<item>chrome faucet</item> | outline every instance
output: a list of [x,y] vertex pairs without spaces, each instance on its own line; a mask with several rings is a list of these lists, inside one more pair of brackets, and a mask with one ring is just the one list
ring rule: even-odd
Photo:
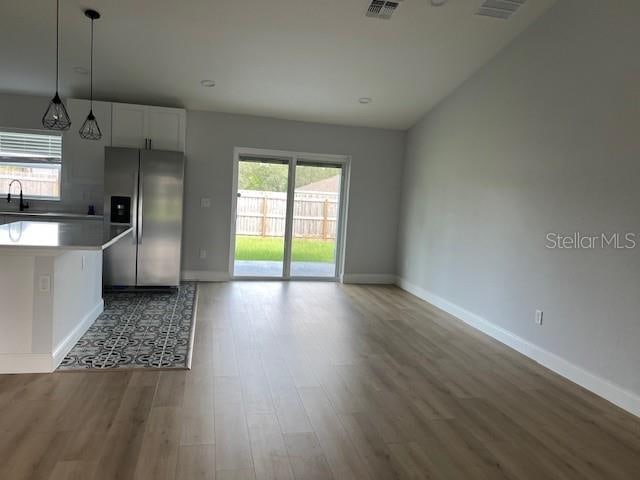
[[23,200],[23,192],[21,180],[15,179],[9,183],[7,197],[7,202],[11,202],[11,186],[16,182],[18,183],[20,187],[19,202],[19,211],[23,211],[28,208],[29,208],[29,204]]

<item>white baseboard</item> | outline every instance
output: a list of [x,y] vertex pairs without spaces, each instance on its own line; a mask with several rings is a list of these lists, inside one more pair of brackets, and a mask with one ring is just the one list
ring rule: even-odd
[[44,373],[53,372],[81,337],[93,323],[103,310],[104,306],[102,298],[83,318],[70,334],[57,345],[52,353],[14,353],[0,354],[0,374],[6,374],[29,373]]
[[344,274],[342,277],[342,282],[350,284],[392,284],[396,283],[396,276],[392,274]]
[[399,287],[454,316],[471,326],[505,344],[553,371],[627,411],[640,417],[640,396],[611,383],[607,380],[594,374],[543,348],[528,341],[453,303],[399,277],[397,283]]
[[[223,282],[230,281],[231,278],[228,272],[201,270],[186,270],[181,273],[182,280],[189,281],[216,282]],[[345,274],[342,279],[343,283],[364,284],[396,284],[396,276],[392,274]]]
[[186,270],[181,272],[181,276],[182,280],[189,281],[217,282],[224,282],[230,280],[230,276],[228,272],[215,271],[203,270]]
[[104,309],[104,302],[102,298],[83,318],[81,321],[54,349],[52,356],[52,362],[51,371],[55,370],[60,364],[64,358],[82,336],[89,328],[103,311]]
[[52,358],[51,354],[19,353],[6,353],[0,355],[0,374],[36,373],[52,372]]
[[196,284],[195,291],[195,297],[193,303],[192,325],[191,326],[189,343],[188,348],[187,360],[186,365],[187,369],[191,370],[193,357],[193,352],[195,337],[196,324],[198,317],[198,308],[199,292],[199,288]]

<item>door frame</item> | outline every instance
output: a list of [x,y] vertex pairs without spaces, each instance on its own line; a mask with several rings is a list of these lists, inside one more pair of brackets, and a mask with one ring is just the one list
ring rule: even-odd
[[[321,154],[243,147],[234,147],[233,156],[233,170],[230,229],[229,270],[229,276],[231,280],[262,281],[266,280],[277,281],[299,280],[322,281],[342,281],[345,259],[347,215],[348,210],[351,157],[347,155]],[[287,191],[287,205],[285,223],[285,246],[283,262],[283,273],[282,277],[246,276],[235,276],[234,271],[237,207],[238,175],[239,164],[241,156],[248,156],[256,158],[288,160],[289,172]],[[295,194],[295,177],[298,158],[319,163],[338,164],[342,165],[342,170],[338,211],[338,221],[336,239],[336,268],[334,277],[319,277],[291,276],[290,271],[293,229],[293,213]]]

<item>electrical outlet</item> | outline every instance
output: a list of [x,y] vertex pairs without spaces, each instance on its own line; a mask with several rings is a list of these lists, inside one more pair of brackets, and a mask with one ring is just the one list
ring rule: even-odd
[[210,198],[203,197],[201,200],[200,205],[201,203],[201,208],[210,208],[211,204],[211,202]]
[[539,310],[536,310],[535,313],[535,323],[538,325],[542,325],[543,323],[543,311]]
[[199,253],[200,259],[206,259],[207,257],[207,251],[205,249],[201,249]]

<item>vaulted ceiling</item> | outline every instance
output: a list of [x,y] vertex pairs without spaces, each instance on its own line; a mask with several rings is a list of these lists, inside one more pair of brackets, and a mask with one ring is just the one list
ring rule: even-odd
[[[89,22],[82,13],[87,6],[99,10],[103,17],[95,24],[95,94],[99,99],[172,106],[340,124],[406,129],[472,74],[554,4],[556,0],[528,0],[508,22],[474,15],[483,0],[450,0],[441,7],[433,7],[430,0],[403,0],[390,21],[364,17],[369,0],[94,0],[61,0],[61,93],[66,96],[87,97],[89,77],[75,70],[89,67]],[[54,87],[55,53],[55,0],[3,0],[0,4],[0,92],[51,95]],[[204,79],[213,79],[217,86],[207,89],[199,83]],[[359,104],[359,97],[372,97],[370,105]]]

